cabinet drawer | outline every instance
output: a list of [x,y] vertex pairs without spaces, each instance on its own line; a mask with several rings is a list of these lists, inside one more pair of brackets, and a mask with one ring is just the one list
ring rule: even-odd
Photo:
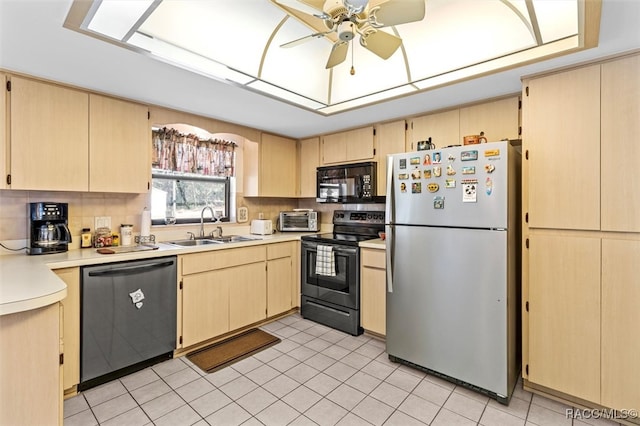
[[280,243],[270,244],[267,245],[267,258],[268,260],[286,257],[292,257],[294,249],[293,248],[293,244],[289,242]]
[[386,257],[385,250],[379,249],[362,249],[361,254],[361,262],[363,266],[385,269],[386,267]]
[[189,254],[182,257],[182,274],[187,275],[207,271],[226,268],[234,266],[258,262],[266,260],[266,251],[264,245],[222,250],[216,250],[208,252]]

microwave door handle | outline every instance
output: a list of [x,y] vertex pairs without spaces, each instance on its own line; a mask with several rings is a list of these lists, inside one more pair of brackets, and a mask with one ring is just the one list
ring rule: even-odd
[[357,178],[356,191],[356,195],[358,199],[361,199],[363,195],[363,177],[360,175],[358,175]]

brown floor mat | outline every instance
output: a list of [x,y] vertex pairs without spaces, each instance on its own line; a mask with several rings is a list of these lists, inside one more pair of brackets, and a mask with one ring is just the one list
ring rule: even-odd
[[204,371],[211,373],[232,364],[280,342],[280,339],[265,332],[259,329],[253,329],[198,350],[187,355],[188,359]]

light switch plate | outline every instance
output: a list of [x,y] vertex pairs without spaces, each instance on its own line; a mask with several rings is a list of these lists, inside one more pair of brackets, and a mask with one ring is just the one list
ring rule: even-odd
[[248,218],[248,211],[247,207],[239,207],[237,211],[237,222],[242,223],[247,222]]
[[95,217],[95,229],[97,230],[98,228],[105,227],[111,229],[111,217],[107,216],[103,216],[101,217]]

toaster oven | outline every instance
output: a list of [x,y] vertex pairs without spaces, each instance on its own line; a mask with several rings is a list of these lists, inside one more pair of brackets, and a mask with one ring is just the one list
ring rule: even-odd
[[292,232],[300,232],[309,231],[314,232],[319,230],[318,212],[310,210],[296,210],[292,211],[283,211],[279,213],[278,230],[283,232],[291,231]]

